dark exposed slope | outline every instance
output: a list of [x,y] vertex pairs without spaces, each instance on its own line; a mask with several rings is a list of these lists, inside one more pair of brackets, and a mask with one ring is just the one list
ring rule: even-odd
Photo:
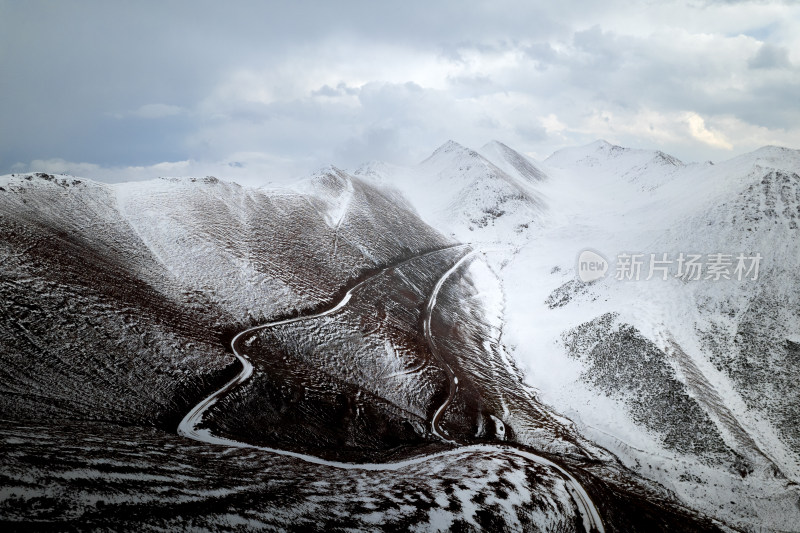
[[[0,349],[3,383],[0,387],[0,415],[4,418],[84,418],[172,427],[196,399],[231,372],[232,357],[225,354],[227,333],[256,318],[277,313],[291,313],[325,303],[358,272],[419,250],[444,244],[443,239],[408,212],[393,206],[391,198],[356,181],[341,224],[332,227],[324,217],[325,202],[331,198],[336,184],[350,179],[344,175],[322,175],[308,194],[251,191],[212,179],[150,182],[122,191],[92,182],[42,175],[7,178],[0,196],[0,246],[4,259],[0,268]],[[258,274],[241,284],[230,283],[237,267]],[[331,253],[338,229],[340,235],[336,257]],[[402,231],[386,231],[389,226],[401,227]]]
[[96,418],[128,423],[171,425],[178,413],[189,404],[184,392],[204,388],[231,360],[224,358],[215,334],[214,320],[220,313],[212,307],[200,312],[189,302],[180,302],[178,286],[172,282],[115,211],[112,190],[96,184],[39,176],[6,186],[8,192],[0,196],[0,236],[3,253],[0,310],[0,353],[3,377],[0,404],[3,418]]

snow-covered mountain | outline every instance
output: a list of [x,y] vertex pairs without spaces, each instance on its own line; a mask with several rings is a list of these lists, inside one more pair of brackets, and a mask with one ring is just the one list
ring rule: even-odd
[[[449,528],[499,524],[518,529],[529,523],[556,529],[587,520],[586,501],[573,496],[577,480],[564,478],[556,465],[527,451],[483,446],[506,439],[503,395],[527,402],[511,408],[548,450],[584,460],[595,449],[535,401],[498,345],[483,342],[497,335],[480,287],[491,281],[467,245],[452,242],[419,219],[395,191],[370,185],[333,167],[319,172],[292,190],[255,190],[210,178],[174,178],[110,186],[68,176],[29,174],[0,177],[0,292],[0,343],[2,444],[0,518],[13,523],[110,528],[226,528],[235,523],[254,528],[368,528],[378,520],[394,527]],[[206,409],[195,430],[210,437],[198,446],[176,432],[195,405]],[[215,445],[220,439],[255,451],[255,462]],[[235,384],[244,361],[248,372],[240,386],[219,398],[208,394]],[[253,487],[251,464],[265,467],[268,477]],[[264,323],[276,325],[238,341],[240,332]],[[448,492],[448,478],[468,485],[467,491]],[[379,500],[382,514],[361,502]],[[470,299],[469,315],[459,315],[464,299]],[[451,321],[474,333],[461,337]],[[270,474],[293,480],[293,488],[282,484]],[[625,498],[615,498],[615,509],[625,508]],[[205,469],[209,469],[224,478],[218,484]]]
[[[366,172],[401,189],[433,224],[463,239],[472,238],[487,248],[504,289],[504,339],[545,401],[577,423],[584,435],[613,451],[631,468],[675,492],[688,504],[740,528],[764,527],[787,531],[797,518],[800,445],[797,440],[798,399],[796,355],[799,337],[800,199],[800,151],[769,146],[722,163],[685,163],[661,151],[625,148],[600,140],[586,146],[563,149],[538,164],[495,141],[474,152],[450,141],[418,166],[405,170],[372,163]],[[476,228],[470,216],[460,216],[455,206],[468,206],[464,213],[499,204],[493,192],[481,196],[482,203],[464,201],[458,186],[467,181],[475,192],[498,175],[496,168],[535,200],[537,217],[524,229],[504,223],[530,214],[531,204],[511,206],[487,228]],[[577,256],[584,248],[601,252],[610,262],[606,278],[588,285],[576,278]],[[698,255],[706,263],[721,253],[723,276],[703,271],[699,280],[677,277],[680,256]],[[620,253],[642,262],[640,280],[616,280]],[[756,256],[760,267],[756,280],[744,275]],[[439,199],[435,208],[424,203]]]
[[396,203],[393,196],[334,171],[315,176],[308,185],[310,192],[253,190],[212,178],[164,179],[111,186],[70,177],[35,174],[0,177],[0,217],[3,260],[1,352],[4,358],[5,385],[0,395],[4,414],[34,418],[77,415],[169,426],[183,415],[189,396],[224,377],[233,360],[221,342],[242,326],[279,315],[295,314],[328,303],[349,280],[363,271],[407,255],[444,246],[448,241]]
[[547,179],[546,175],[528,158],[497,142],[490,143],[481,149],[484,156],[451,140],[440,147],[428,158],[415,167],[401,167],[375,162],[360,167],[353,174],[394,187],[409,199],[425,221],[461,242],[518,243],[529,227],[540,223],[547,208],[546,202],[537,189],[538,183]]
[[559,150],[545,160],[543,164],[548,167],[581,169],[594,180],[600,181],[607,180],[616,181],[620,180],[636,184],[641,190],[651,190],[662,186],[685,166],[683,162],[663,152],[628,148],[613,145],[603,140],[599,140],[586,146]]
[[[65,176],[31,174],[0,176],[0,369],[0,434],[3,444],[1,516],[10,520],[85,521],[99,528],[126,528],[147,514],[149,527],[344,528],[454,529],[674,531],[720,530],[790,531],[800,522],[799,492],[800,342],[800,151],[769,147],[720,163],[684,163],[662,152],[618,147],[602,141],[557,152],[540,163],[495,140],[475,151],[450,141],[414,167],[369,162],[351,174],[331,166],[288,189],[252,189],[212,178],[179,178],[111,185]],[[608,262],[606,274],[593,282],[580,281],[578,254],[587,249]],[[203,414],[188,434],[206,436],[204,442],[188,441],[174,432],[193,406]],[[94,458],[68,442],[103,442],[105,451]],[[250,477],[251,464],[272,473],[254,485]],[[50,475],[34,466],[49,456]],[[121,488],[116,479],[142,480]]]
[[[797,517],[800,446],[797,440],[797,340],[800,333],[799,297],[800,235],[797,230],[800,202],[800,151],[770,147],[718,164],[684,164],[659,152],[625,149],[600,141],[587,146],[559,151],[541,164],[551,178],[542,190],[556,215],[547,221],[501,273],[506,291],[507,339],[518,359],[526,362],[530,382],[541,390],[543,399],[582,427],[584,435],[615,452],[628,466],[674,491],[687,503],[739,528],[793,530]],[[610,262],[606,278],[588,284],[576,279],[578,253],[588,248],[599,252]],[[706,267],[699,276],[678,276],[681,256],[698,255]],[[740,253],[748,269],[759,255],[758,279],[736,270]],[[639,282],[626,267],[637,253],[642,264]],[[723,254],[717,273],[708,269],[716,254]]]

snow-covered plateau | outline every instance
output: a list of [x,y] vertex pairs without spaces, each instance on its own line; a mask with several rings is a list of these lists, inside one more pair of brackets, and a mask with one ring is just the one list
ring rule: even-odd
[[110,185],[70,176],[39,173],[0,176],[0,521],[14,529],[402,531],[800,531],[800,151],[770,146],[721,163],[685,163],[662,152],[617,147],[604,141],[560,151],[538,162],[495,140],[475,151],[450,141],[411,168],[373,161],[349,172],[330,166],[285,189],[245,187],[213,177],[161,179]]

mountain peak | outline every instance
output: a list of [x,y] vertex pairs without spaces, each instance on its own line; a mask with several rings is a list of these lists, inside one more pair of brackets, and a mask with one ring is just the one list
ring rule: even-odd
[[772,145],[767,145],[745,154],[741,155],[722,164],[732,164],[740,167],[744,165],[764,167],[784,170],[792,172],[800,172],[800,150],[784,147]]
[[331,164],[324,166],[319,168],[311,174],[312,178],[331,176],[346,177],[348,173],[341,169]]
[[587,145],[587,146],[604,147],[609,147],[616,146],[603,139],[598,139]]
[[452,140],[448,140],[433,152],[430,156],[419,164],[423,165],[435,163],[438,164],[444,164],[445,161],[450,161],[454,158],[466,161],[475,159],[480,160],[484,159],[479,153],[460,144]]
[[534,163],[522,154],[513,149],[501,142],[496,140],[492,140],[480,149],[480,154],[485,158],[503,170],[503,171],[512,175],[517,175],[527,181],[540,181],[547,177],[545,173]]
[[33,186],[57,186],[62,188],[84,184],[99,185],[101,184],[85,178],[77,178],[71,175],[65,174],[51,174],[40,172],[30,172],[28,173],[17,173],[0,176],[0,182],[8,186],[20,186],[24,187]]
[[800,150],[790,148],[776,145],[766,145],[757,149],[751,153],[761,156],[781,156],[796,157],[800,152]]
[[629,148],[623,147],[609,142],[603,139],[599,139],[587,145],[586,144],[586,148],[592,148],[597,151],[608,152],[622,152],[630,150]]
[[511,148],[507,146],[507,145],[500,141],[493,139],[484,145],[483,148],[497,148],[505,150],[511,150]]
[[462,145],[452,140],[448,140],[433,152],[433,156],[441,153],[458,152],[470,152],[470,150]]

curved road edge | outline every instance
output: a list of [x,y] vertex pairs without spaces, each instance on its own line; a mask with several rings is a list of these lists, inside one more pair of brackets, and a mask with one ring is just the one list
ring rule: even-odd
[[369,281],[390,269],[395,268],[410,261],[449,249],[468,246],[464,244],[458,244],[417,255],[399,263],[387,266],[364,279],[348,290],[339,302],[332,307],[319,313],[275,321],[251,327],[237,334],[231,341],[231,347],[234,355],[243,367],[239,373],[222,387],[198,403],[180,422],[177,431],[179,435],[203,442],[215,444],[226,444],[236,442],[214,436],[209,431],[196,428],[202,423],[205,412],[216,403],[218,399],[238,385],[242,384],[250,378],[253,372],[253,367],[247,356],[238,350],[237,346],[242,338],[259,330],[331,315],[344,307],[349,301],[356,290]]
[[[431,430],[433,434],[445,442],[456,445],[460,444],[446,437],[444,431],[440,426],[441,417],[456,395],[458,388],[458,379],[450,366],[441,356],[436,347],[431,330],[431,319],[439,291],[449,277],[466,261],[477,253],[483,253],[490,250],[472,250],[464,255],[441,276],[429,297],[424,324],[424,333],[429,346],[433,354],[445,368],[450,378],[450,388],[448,397],[435,413],[431,421]],[[593,531],[604,532],[603,524],[598,512],[587,492],[577,480],[563,468],[549,460],[529,452],[509,448],[519,455],[539,464],[552,468],[559,472],[563,477],[573,500],[578,507],[586,531]],[[464,451],[475,448],[474,446],[465,446],[453,451]]]
[[[586,531],[604,533],[603,523],[597,510],[588,494],[580,483],[562,467],[547,459],[530,452],[495,444],[478,444],[458,447],[453,449],[391,463],[350,463],[326,460],[315,456],[279,449],[254,445],[213,435],[208,429],[198,429],[207,410],[217,402],[219,398],[238,385],[248,380],[253,375],[253,365],[246,356],[237,350],[237,343],[244,337],[258,330],[330,315],[344,307],[350,300],[354,291],[373,278],[398,265],[392,265],[384,268],[353,286],[335,306],[321,313],[271,322],[249,328],[237,334],[231,342],[233,353],[243,366],[240,373],[219,389],[201,401],[183,418],[178,427],[178,434],[203,443],[233,447],[253,449],[297,459],[313,464],[348,470],[393,471],[439,458],[476,452],[510,452],[536,463],[556,470],[564,479],[571,496],[579,511]],[[436,301],[436,295],[447,278],[469,257],[479,250],[473,250],[464,255],[439,278],[428,302],[425,324],[425,336],[430,340],[430,316]],[[452,379],[451,390],[447,400],[437,411],[432,420],[432,430],[436,436],[450,443],[458,444],[443,437],[436,428],[437,421],[454,397],[458,381],[451,368],[445,363]],[[411,258],[399,264],[442,251],[440,249]],[[468,245],[455,245],[451,248]]]
[[458,379],[449,364],[440,355],[433,339],[431,328],[431,320],[434,307],[436,304],[438,293],[441,288],[449,276],[454,272],[469,258],[478,252],[478,250],[472,250],[464,255],[441,276],[437,282],[428,300],[426,308],[426,316],[424,322],[424,333],[428,344],[433,356],[441,363],[448,375],[450,382],[448,397],[438,409],[433,416],[431,420],[431,433],[448,444],[458,445],[459,443],[446,437],[446,433],[440,426],[440,421],[442,416],[447,408],[452,402],[458,390]]

